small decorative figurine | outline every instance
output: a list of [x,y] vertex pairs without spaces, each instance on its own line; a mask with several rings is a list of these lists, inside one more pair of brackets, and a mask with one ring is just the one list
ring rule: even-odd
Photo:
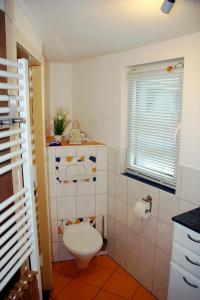
[[76,120],[74,120],[72,124],[72,128],[70,132],[70,144],[80,144],[82,143],[82,139],[80,127],[79,122]]

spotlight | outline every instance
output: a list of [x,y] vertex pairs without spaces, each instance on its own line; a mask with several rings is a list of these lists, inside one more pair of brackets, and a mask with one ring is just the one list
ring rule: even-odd
[[161,11],[166,14],[170,13],[171,10],[174,5],[176,0],[164,0],[164,1],[161,7]]

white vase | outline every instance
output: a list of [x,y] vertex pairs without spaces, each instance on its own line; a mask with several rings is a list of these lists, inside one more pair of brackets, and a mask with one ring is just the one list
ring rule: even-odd
[[61,142],[62,138],[62,135],[55,135],[55,140],[59,142]]

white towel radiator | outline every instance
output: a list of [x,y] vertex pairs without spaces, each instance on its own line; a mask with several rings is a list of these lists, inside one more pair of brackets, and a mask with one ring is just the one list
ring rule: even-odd
[[[28,61],[24,59],[19,59],[16,63],[6,59],[0,58],[0,65],[7,66],[7,71],[0,70],[0,77],[7,77],[7,83],[0,83],[0,89],[7,90],[7,95],[0,95],[0,101],[4,101],[8,103],[7,107],[0,107],[0,143],[2,138],[9,138],[9,140],[0,144],[0,151],[7,149],[6,154],[0,155],[0,176],[9,171],[15,171],[19,176],[17,191],[11,197],[0,203],[0,292],[4,288],[9,281],[27,259],[30,259],[31,269],[38,272],[38,282],[40,294],[40,298],[42,299],[41,281],[39,256],[35,205],[34,198],[33,169],[32,159],[31,136],[29,102],[28,67]],[[6,160],[9,163],[5,164]]]

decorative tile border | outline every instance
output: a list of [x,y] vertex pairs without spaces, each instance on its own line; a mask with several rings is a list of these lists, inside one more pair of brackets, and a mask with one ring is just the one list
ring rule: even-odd
[[96,181],[96,156],[87,156],[81,155],[83,156],[75,156],[57,157],[55,158],[56,178],[57,182],[60,183],[68,183],[75,182],[73,183],[80,182],[85,182]]
[[58,232],[58,236],[59,238],[63,236],[64,231],[64,227],[70,225],[75,224],[79,224],[85,222],[83,223],[88,223],[95,228],[96,228],[96,217],[94,216],[90,216],[92,217],[75,218],[71,219],[64,219],[60,221],[60,223],[57,228]]

